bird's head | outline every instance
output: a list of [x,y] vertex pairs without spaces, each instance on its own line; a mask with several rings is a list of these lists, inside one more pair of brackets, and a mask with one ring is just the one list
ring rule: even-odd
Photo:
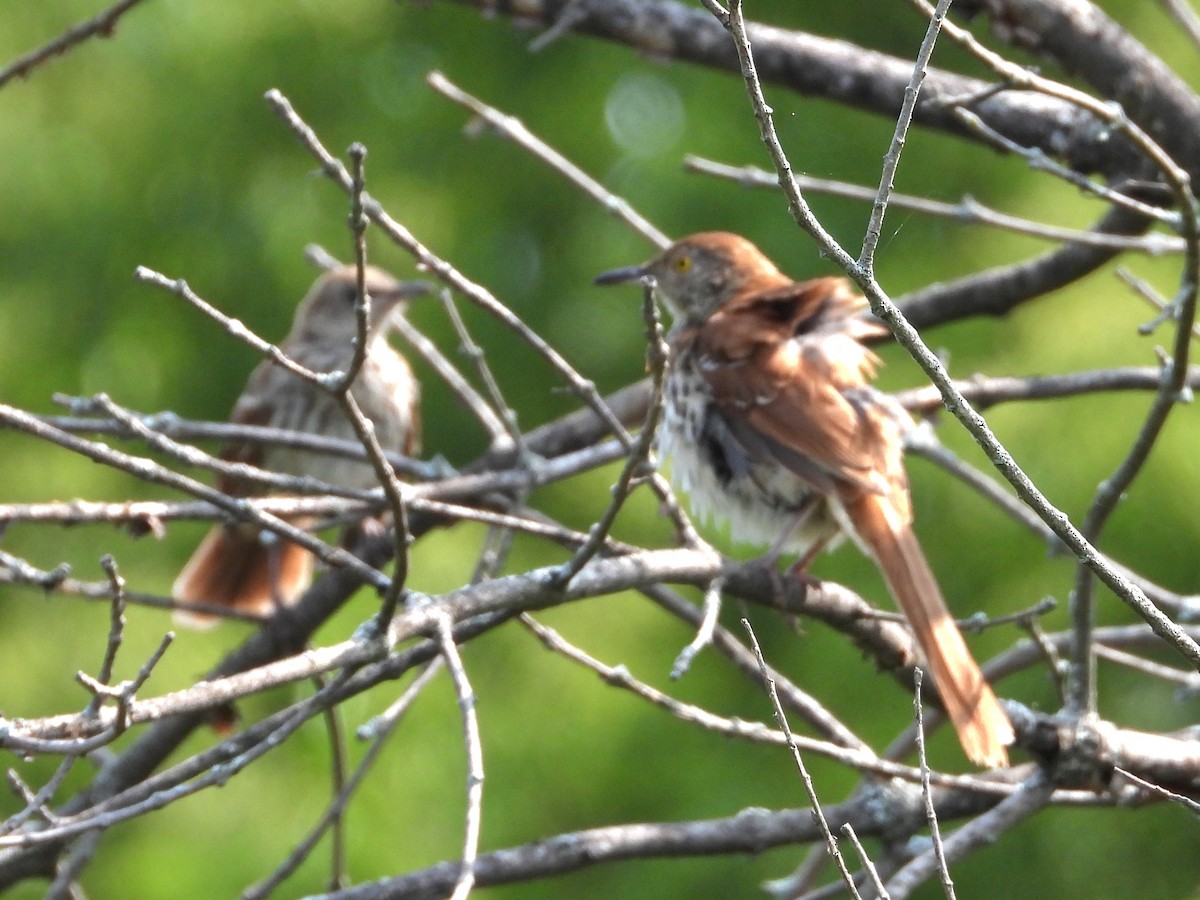
[[[292,332],[320,336],[333,340],[344,338],[348,343],[357,333],[356,303],[358,298],[358,282],[356,266],[346,265],[330,270],[317,280],[297,309]],[[371,301],[367,336],[372,337],[385,333],[392,319],[403,307],[407,300],[431,292],[433,286],[423,281],[400,281],[379,268],[366,266],[364,284]]]
[[674,318],[683,324],[700,324],[726,302],[744,292],[777,285],[787,280],[770,260],[751,242],[735,234],[724,232],[703,232],[678,240],[646,263],[605,272],[593,279],[595,284],[604,285],[623,283],[651,277]]

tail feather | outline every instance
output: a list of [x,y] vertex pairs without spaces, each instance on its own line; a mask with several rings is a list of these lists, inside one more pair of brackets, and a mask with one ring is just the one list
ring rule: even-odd
[[865,495],[848,510],[859,535],[877,561],[889,587],[912,628],[925,657],[942,702],[968,758],[977,765],[992,767],[1008,765],[1007,747],[1014,739],[1013,727],[970,652],[944,600],[936,580],[905,517],[893,515],[887,495]]
[[[173,598],[180,601],[209,604],[258,615],[269,615],[279,604],[287,605],[295,601],[311,580],[312,556],[308,551],[293,543],[282,541],[266,544],[260,538],[258,530],[248,526],[231,527],[219,525],[210,530],[180,573],[171,589]],[[177,609],[173,618],[180,624],[197,628],[211,627],[220,617]]]

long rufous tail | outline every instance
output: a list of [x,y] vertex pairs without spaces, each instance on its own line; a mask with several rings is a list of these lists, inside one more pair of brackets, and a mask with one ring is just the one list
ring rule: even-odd
[[[222,606],[242,612],[266,616],[272,613],[278,605],[287,605],[295,601],[310,583],[312,569],[312,555],[296,544],[281,540],[269,544],[262,541],[257,529],[249,525],[230,526],[218,525],[209,531],[180,573],[171,589],[174,600]],[[211,627],[220,617],[179,609],[174,614],[175,622],[197,628]]]
[[971,654],[945,602],[906,516],[897,514],[887,495],[864,494],[847,509],[861,539],[870,549],[890,589],[913,630],[928,664],[932,678],[967,757],[975,764],[988,767],[1008,765],[1007,747],[1014,739],[1013,727]]

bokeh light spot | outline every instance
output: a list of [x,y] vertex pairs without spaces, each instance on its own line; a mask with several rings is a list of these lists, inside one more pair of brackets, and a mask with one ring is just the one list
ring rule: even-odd
[[682,99],[672,85],[657,76],[645,74],[630,74],[619,79],[610,92],[605,104],[605,120],[611,137],[626,153],[641,157],[651,157],[668,151],[679,141],[683,134],[686,118]]

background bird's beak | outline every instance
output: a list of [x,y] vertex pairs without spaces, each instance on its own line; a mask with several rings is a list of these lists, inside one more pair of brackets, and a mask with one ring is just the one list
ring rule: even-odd
[[399,301],[411,299],[433,293],[436,288],[431,282],[420,280],[411,280],[409,281],[397,281],[395,285],[384,291],[379,292],[369,291],[371,296],[378,299],[389,298]]
[[609,285],[629,282],[638,280],[648,274],[645,265],[637,265],[611,270],[597,275],[593,280],[594,285]]
[[372,300],[371,311],[372,327],[383,327],[401,313],[408,300],[433,293],[436,288],[432,283],[423,280],[397,281],[384,286],[372,288],[368,287],[368,293]]

